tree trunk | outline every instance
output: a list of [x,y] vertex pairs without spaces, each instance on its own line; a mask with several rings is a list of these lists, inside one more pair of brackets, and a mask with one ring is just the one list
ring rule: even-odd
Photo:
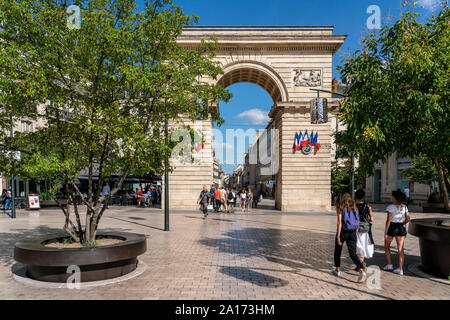
[[446,185],[444,169],[443,165],[440,160],[441,159],[435,158],[433,158],[433,163],[435,164],[438,174],[439,184],[441,192],[441,196],[443,201],[446,212],[450,212],[449,200],[448,195],[448,190]]
[[92,214],[90,208],[88,207],[86,211],[85,228],[85,233],[84,238],[86,242],[90,242],[92,241],[91,236],[91,231],[90,233],[91,228],[90,227],[90,223],[91,219],[90,218]]
[[78,228],[78,232],[79,240],[80,242],[84,242],[84,238],[83,231],[81,223],[80,216],[78,209],[78,206],[76,202],[77,201],[76,196],[72,191],[71,196],[71,202],[73,203],[74,207],[74,211]]

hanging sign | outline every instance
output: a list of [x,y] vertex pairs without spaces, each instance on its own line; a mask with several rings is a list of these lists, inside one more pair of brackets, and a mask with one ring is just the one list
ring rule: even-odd
[[318,134],[316,131],[315,135],[313,130],[309,136],[307,129],[303,134],[300,130],[300,132],[295,134],[295,137],[293,147],[294,153],[297,151],[302,151],[303,154],[307,155],[311,154],[314,146],[315,152],[319,151],[321,146],[319,142],[318,141]]

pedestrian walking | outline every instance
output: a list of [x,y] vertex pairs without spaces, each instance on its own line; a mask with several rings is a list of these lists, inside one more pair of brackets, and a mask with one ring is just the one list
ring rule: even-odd
[[145,206],[147,207],[151,207],[152,205],[152,193],[151,188],[148,188],[147,192],[146,193]]
[[214,192],[215,206],[215,212],[218,213],[220,209],[221,203],[221,190],[218,188],[216,188]]
[[364,201],[365,193],[363,189],[358,189],[355,194],[356,202],[356,208],[357,208],[360,220],[360,227],[357,234],[357,248],[356,252],[360,260],[363,264],[366,270],[366,264],[364,260],[365,259],[373,257],[374,249],[374,243],[372,233],[372,224],[374,220],[373,213],[371,207]]
[[5,190],[4,201],[4,210],[10,210],[12,205],[12,201],[11,200],[12,196],[11,195],[11,191],[9,190]]
[[406,197],[406,206],[408,206],[410,201],[410,190],[408,186],[405,186],[404,189],[404,193]]
[[337,232],[335,240],[335,247],[334,256],[335,270],[333,270],[333,274],[339,277],[340,276],[341,256],[343,244],[345,241],[347,244],[347,248],[351,259],[356,266],[359,273],[357,282],[364,282],[366,275],[363,265],[356,254],[357,236],[357,232],[360,226],[358,213],[354,202],[349,193],[345,193],[341,199],[339,205],[336,202],[337,224]]
[[136,192],[136,198],[138,206],[142,205],[141,204],[143,192],[141,188],[142,187],[139,187]]
[[247,206],[247,193],[245,188],[243,188],[240,195],[241,206],[241,210],[243,211],[246,210]]
[[108,183],[106,184],[105,185],[102,190],[103,195],[105,196],[109,195],[110,191],[110,187]]
[[7,190],[5,189],[3,189],[1,197],[1,203],[3,208],[4,208],[6,201],[6,194]]
[[228,189],[227,199],[228,209],[227,213],[228,212],[231,210],[231,213],[234,213],[235,208],[235,204],[236,196],[233,191],[232,191],[230,187]]
[[257,208],[258,203],[260,199],[260,194],[257,189],[255,189],[253,195],[253,208]]
[[223,207],[223,212],[227,212],[228,211],[227,198],[227,190],[222,186],[220,187],[221,193],[221,204]]
[[[101,192],[104,197],[108,197],[108,196],[110,192],[110,187],[108,183],[106,183],[104,187],[103,187]],[[106,209],[108,209],[108,202],[106,202]]]
[[248,190],[248,206],[252,206],[250,207],[253,208],[254,195],[252,190],[250,187]]
[[[407,206],[404,204],[407,200],[405,194],[399,190],[392,191],[391,200],[394,203],[387,207],[387,218],[385,228],[385,242],[384,247],[387,261],[387,265],[383,269],[387,271],[392,271],[397,274],[403,275],[404,255],[404,244],[407,234],[406,225],[410,220],[410,215]],[[390,246],[394,238],[396,239],[399,258],[399,267],[394,270],[391,258]]]
[[208,215],[208,211],[207,207],[211,204],[211,194],[212,193],[208,192],[206,185],[204,185],[202,190],[198,199],[197,204],[200,204],[200,207],[203,212],[205,219]]

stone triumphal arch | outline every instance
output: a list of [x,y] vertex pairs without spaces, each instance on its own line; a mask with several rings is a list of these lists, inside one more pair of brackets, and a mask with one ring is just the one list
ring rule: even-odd
[[[311,124],[310,111],[311,100],[317,96],[316,92],[309,89],[319,89],[332,90],[332,57],[344,42],[346,35],[333,35],[333,26],[297,26],[293,27],[187,27],[177,41],[182,46],[197,47],[202,41],[214,37],[218,40],[218,50],[215,59],[222,66],[224,74],[216,81],[224,87],[241,82],[254,83],[265,89],[272,97],[273,105],[269,115],[273,120],[273,127],[279,131],[278,155],[279,167],[276,177],[276,207],[282,211],[303,211],[322,212],[331,210],[330,188],[332,152],[331,123],[333,115],[330,115],[327,123]],[[200,124],[205,143],[198,163],[176,165],[169,178],[170,186],[170,209],[197,209],[196,200],[203,185],[211,185],[213,177],[212,123],[208,120],[202,120]],[[293,150],[295,134],[306,131],[318,133],[321,147],[318,152],[307,155]],[[330,98],[330,94],[321,93],[321,97]],[[333,103],[328,103],[329,108],[334,108]]]

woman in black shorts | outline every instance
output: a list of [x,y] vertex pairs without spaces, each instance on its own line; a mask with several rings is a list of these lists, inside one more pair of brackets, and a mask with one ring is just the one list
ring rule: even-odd
[[[387,260],[387,264],[383,269],[389,271],[394,271],[395,274],[403,275],[404,253],[404,243],[406,236],[406,224],[411,220],[407,206],[404,204],[407,200],[405,194],[398,190],[392,192],[391,199],[394,204],[387,206],[387,217],[385,231],[385,252]],[[390,245],[394,238],[396,239],[399,256],[399,267],[394,270],[392,263],[390,251]]]

